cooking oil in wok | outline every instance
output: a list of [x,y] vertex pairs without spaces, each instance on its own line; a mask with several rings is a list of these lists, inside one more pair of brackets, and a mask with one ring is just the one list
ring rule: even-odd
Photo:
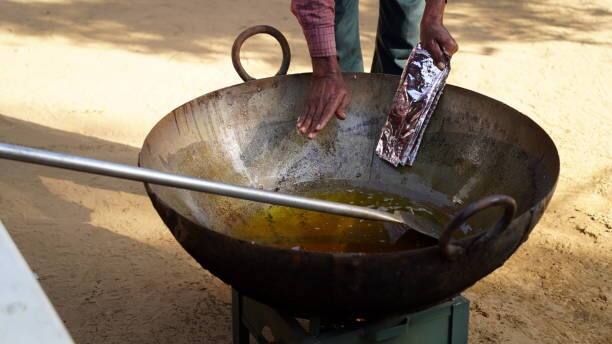
[[[231,230],[235,237],[261,244],[297,250],[328,252],[383,252],[416,249],[438,244],[436,240],[409,229],[396,242],[389,235],[387,224],[383,222],[358,219],[278,206],[270,206],[246,218],[242,224]],[[441,231],[450,218],[441,208],[431,203],[413,201],[398,194],[345,181],[311,183],[301,185],[296,192],[307,197],[362,206],[389,212],[402,211],[410,212]]]

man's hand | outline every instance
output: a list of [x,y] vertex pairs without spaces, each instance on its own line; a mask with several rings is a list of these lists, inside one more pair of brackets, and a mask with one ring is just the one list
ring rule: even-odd
[[426,5],[421,23],[421,29],[420,38],[422,46],[431,54],[439,69],[444,69],[447,59],[444,55],[451,56],[458,51],[458,45],[443,24],[443,15],[445,4],[445,0],[427,0]]
[[318,132],[325,127],[331,118],[335,116],[339,119],[343,120],[347,117],[346,109],[350,101],[350,95],[346,87],[335,55],[328,57],[316,57],[312,58],[313,70],[309,95],[302,113],[299,118],[297,123],[297,127],[299,131],[310,139],[315,138]]

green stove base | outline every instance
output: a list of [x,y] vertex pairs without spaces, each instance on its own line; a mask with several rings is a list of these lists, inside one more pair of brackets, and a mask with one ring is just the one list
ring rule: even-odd
[[251,335],[259,343],[285,343],[356,344],[380,343],[393,344],[467,344],[468,336],[469,300],[461,296],[456,297],[449,301],[419,312],[391,317],[380,321],[370,322],[356,320],[348,324],[329,323],[319,318],[305,319],[298,319],[285,315],[266,305],[244,296],[233,290],[232,298],[233,316],[233,344],[249,344]]

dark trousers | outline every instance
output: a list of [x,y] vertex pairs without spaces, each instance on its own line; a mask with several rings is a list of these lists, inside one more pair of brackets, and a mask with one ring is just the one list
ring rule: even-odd
[[[419,42],[419,36],[420,22],[424,8],[424,0],[379,0],[379,16],[374,55],[371,71],[373,73],[401,74],[406,60],[414,46]],[[337,53],[342,71],[351,72],[363,72],[364,68],[359,35],[359,11],[358,0],[335,0],[335,36]]]

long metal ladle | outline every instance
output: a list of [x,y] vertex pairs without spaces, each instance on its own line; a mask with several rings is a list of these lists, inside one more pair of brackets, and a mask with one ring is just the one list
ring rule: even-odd
[[0,158],[95,174],[195,191],[260,202],[356,218],[381,221],[403,225],[405,226],[394,226],[389,232],[392,241],[396,241],[405,231],[407,227],[435,239],[439,239],[439,233],[420,223],[417,217],[407,212],[390,213],[364,207],[329,201],[320,200],[222,183],[175,174],[161,172],[156,170],[99,160],[12,144],[0,143]]

